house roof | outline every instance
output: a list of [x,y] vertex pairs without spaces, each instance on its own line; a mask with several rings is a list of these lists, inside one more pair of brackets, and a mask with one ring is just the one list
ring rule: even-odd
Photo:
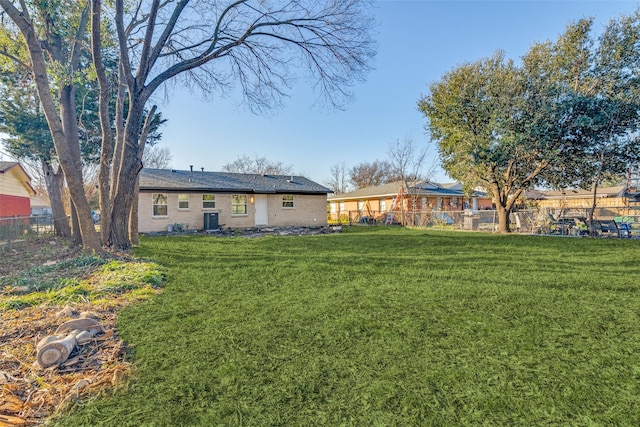
[[166,169],[151,169],[143,168],[140,173],[140,190],[182,191],[227,192],[257,193],[328,194],[331,190],[302,176],[247,174],[219,172],[189,171]]
[[31,196],[35,196],[37,193],[30,183],[31,177],[27,173],[23,167],[17,162],[0,161],[0,174],[11,173],[21,182]]
[[369,187],[359,189],[352,192],[342,194],[330,197],[328,200],[336,201],[354,199],[363,199],[375,197],[390,197],[396,195],[400,186],[400,182],[394,182],[382,185]]
[[[529,193],[525,194],[527,198],[548,199],[576,199],[593,197],[593,190],[576,189],[564,189],[566,190],[548,191],[535,191],[539,194]],[[601,187],[597,188],[597,197],[605,198],[610,197],[622,197],[626,188],[625,186],[615,186],[613,187]]]
[[[433,196],[464,197],[461,183],[447,183],[441,184],[428,181],[419,181],[409,185],[408,193],[414,195]],[[327,199],[330,201],[338,201],[364,199],[379,198],[396,196],[399,188],[401,187],[401,182],[397,181],[392,183],[359,189],[355,191],[334,196]],[[483,196],[478,192],[474,192],[474,196]]]

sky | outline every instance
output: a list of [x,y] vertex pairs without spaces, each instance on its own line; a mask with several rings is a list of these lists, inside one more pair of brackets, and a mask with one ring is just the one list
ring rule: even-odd
[[[354,97],[344,110],[334,110],[318,105],[316,95],[311,91],[302,71],[284,106],[263,116],[253,115],[237,96],[206,100],[184,89],[176,88],[165,98],[156,101],[167,123],[161,130],[163,138],[160,144],[169,148],[172,156],[170,167],[187,171],[192,164],[195,170],[221,171],[224,165],[244,155],[262,157],[291,166],[293,172],[325,185],[330,176],[331,167],[343,161],[348,168],[361,163],[387,159],[390,145],[410,137],[419,148],[428,147],[428,164],[438,164],[437,147],[430,142],[425,130],[426,119],[417,109],[418,99],[427,93],[430,84],[440,80],[444,74],[459,65],[491,56],[498,50],[503,50],[507,57],[517,61],[534,43],[557,39],[569,23],[588,17],[595,17],[595,30],[601,30],[610,19],[633,13],[640,5],[640,1],[622,0],[519,1],[515,0],[487,1],[378,0],[372,12],[376,22],[372,29],[378,52],[366,81],[352,88]],[[431,179],[437,182],[450,182],[444,171],[438,169]]]

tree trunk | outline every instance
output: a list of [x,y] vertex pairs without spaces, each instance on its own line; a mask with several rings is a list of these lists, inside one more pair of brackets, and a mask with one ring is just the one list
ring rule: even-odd
[[510,226],[510,210],[498,203],[496,206],[498,218],[498,227],[497,232],[502,233],[511,233]]
[[71,212],[70,219],[71,217],[72,238],[72,242],[76,245],[82,245],[82,234],[80,229],[77,211],[72,200],[70,204]]
[[[138,223],[138,210],[139,178],[137,175],[135,184],[134,195],[131,206],[131,210],[129,222],[129,236],[132,244],[136,246],[139,242]],[[138,156],[139,160],[143,158],[147,137],[156,113],[157,106],[153,105],[146,118],[139,138]]]
[[102,57],[101,50],[102,46],[101,41],[101,0],[91,0],[91,50],[99,87],[99,115],[102,134],[102,139],[99,170],[98,175],[98,181],[101,227],[101,239],[103,243],[107,243],[110,229],[110,221],[111,203],[109,185],[109,177],[113,154],[114,147],[113,136],[109,115],[109,100],[110,90]]
[[139,175],[136,179],[134,194],[131,206],[131,211],[129,221],[129,237],[132,245],[139,245],[138,219],[138,209],[139,201],[138,197],[139,191]]
[[[58,114],[56,106],[52,96],[48,78],[47,69],[41,42],[37,37],[38,33],[29,19],[28,14],[18,10],[10,0],[0,0],[0,5],[18,27],[25,38],[31,59],[33,75],[39,97],[52,137],[60,165],[65,177],[72,200],[78,212],[83,246],[87,249],[100,252],[102,248],[91,217],[91,210],[85,195],[82,183],[82,172],[74,160],[73,149],[66,138],[71,135],[66,135],[61,117],[68,116],[69,112]],[[76,141],[78,137],[76,133],[75,137]]]
[[[60,105],[60,114],[62,121],[62,126],[65,137],[64,142],[67,147],[67,155],[70,161],[71,169],[73,176],[70,180],[64,168],[65,174],[71,195],[72,205],[72,222],[74,234],[73,237],[75,243],[84,245],[87,238],[92,241],[90,249],[101,250],[101,244],[95,229],[90,207],[84,189],[84,184],[82,174],[82,164],[80,148],[78,124],[75,101],[75,88],[71,85],[67,85],[61,88],[59,97]],[[71,179],[74,183],[74,192],[71,191]],[[92,246],[97,244],[97,249]]]
[[41,163],[52,211],[54,230],[55,235],[69,238],[71,235],[71,231],[64,207],[63,198],[63,194],[64,176],[59,167],[56,172],[49,163],[42,161]]
[[131,241],[129,237],[129,221],[131,212],[132,200],[136,197],[135,188],[138,174],[142,167],[142,163],[139,157],[139,142],[144,104],[140,105],[131,102],[125,130],[125,143],[123,144],[116,181],[111,184],[116,187],[113,199],[111,226],[108,245],[117,250],[127,250],[131,248]]
[[598,184],[601,178],[602,174],[602,167],[604,160],[604,153],[602,150],[599,154],[599,161],[597,170],[593,184],[592,200],[592,204],[588,210],[587,217],[587,223],[590,235],[595,234],[592,224],[594,217],[595,210],[597,206],[597,194]]

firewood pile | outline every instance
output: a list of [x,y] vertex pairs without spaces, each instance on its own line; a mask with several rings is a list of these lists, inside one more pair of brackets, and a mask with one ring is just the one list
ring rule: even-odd
[[0,427],[41,425],[48,418],[76,400],[123,384],[131,366],[125,360],[126,349],[115,328],[117,307],[100,307],[92,306],[36,307],[0,313]]

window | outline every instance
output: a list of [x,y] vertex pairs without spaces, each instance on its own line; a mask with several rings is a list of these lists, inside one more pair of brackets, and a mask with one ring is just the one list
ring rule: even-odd
[[183,209],[181,210],[189,209],[189,195],[187,194],[178,194],[178,209]]
[[168,211],[167,194],[159,193],[152,193],[152,201],[153,205],[152,214],[154,216],[168,216]]
[[340,212],[344,212],[345,210],[345,202],[341,201],[343,202],[339,202],[339,210]]
[[283,199],[282,206],[283,208],[287,208],[291,209],[295,207],[294,200],[294,195],[283,195]]
[[246,215],[248,211],[247,208],[247,195],[232,195],[232,215]]
[[358,211],[362,212],[363,211],[365,206],[365,202],[361,200],[359,201],[358,202]]
[[216,207],[215,195],[213,194],[203,194],[202,197],[202,208],[205,209],[215,209]]
[[386,200],[387,199],[380,199],[380,210],[381,212],[385,212],[387,211]]

